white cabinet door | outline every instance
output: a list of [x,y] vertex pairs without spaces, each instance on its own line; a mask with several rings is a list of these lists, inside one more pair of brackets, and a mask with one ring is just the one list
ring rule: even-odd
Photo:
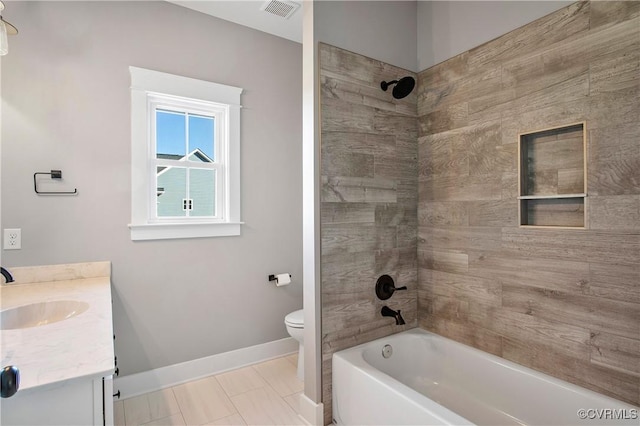
[[14,396],[0,400],[0,424],[5,425],[91,425],[100,426],[104,425],[113,426],[112,380],[110,375],[103,383],[103,378],[95,379],[78,379],[54,386],[18,391]]
[[114,426],[113,401],[113,376],[108,376],[103,379],[103,390],[102,401],[104,412],[104,426]]

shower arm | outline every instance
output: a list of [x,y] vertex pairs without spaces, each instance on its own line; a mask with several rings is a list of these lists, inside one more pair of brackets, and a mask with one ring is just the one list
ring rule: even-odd
[[381,88],[383,91],[387,91],[388,87],[393,84],[396,84],[400,81],[398,80],[395,80],[387,82],[383,81],[381,83]]

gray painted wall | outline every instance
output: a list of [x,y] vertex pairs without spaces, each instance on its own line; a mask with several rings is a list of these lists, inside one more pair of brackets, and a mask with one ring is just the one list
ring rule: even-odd
[[315,2],[314,11],[315,31],[316,41],[325,43],[400,67],[413,71],[418,71],[416,59],[417,43],[416,15],[417,7],[416,1],[322,1]]
[[570,4],[572,1],[353,1],[328,1],[323,0],[315,2],[315,33],[317,41],[322,42],[417,72],[457,55]]
[[[20,28],[20,35],[11,39],[11,53],[2,59],[2,227],[22,228],[22,251],[3,251],[3,266],[20,266],[102,260],[112,260],[116,349],[121,372],[125,375],[288,337],[283,322],[285,314],[302,307],[302,211],[301,160],[302,52],[301,45],[164,2],[11,2],[11,22]],[[130,65],[242,87],[242,218],[246,223],[240,237],[132,242],[127,225],[130,221]],[[74,197],[36,196],[31,185],[33,172],[62,169],[65,187],[78,187],[79,194]],[[294,284],[279,289],[267,282],[268,273],[292,272]]]
[[574,1],[427,1],[419,0],[417,7],[417,70],[423,70],[482,44],[572,3]]

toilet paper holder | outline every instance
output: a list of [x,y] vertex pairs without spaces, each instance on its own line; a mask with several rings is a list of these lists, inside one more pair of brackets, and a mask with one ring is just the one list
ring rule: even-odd
[[[276,281],[276,284],[278,284],[278,275],[274,274],[269,274],[268,277],[269,282]],[[293,276],[290,274],[285,274],[288,275],[290,279]],[[278,274],[281,275],[285,275],[283,274]]]

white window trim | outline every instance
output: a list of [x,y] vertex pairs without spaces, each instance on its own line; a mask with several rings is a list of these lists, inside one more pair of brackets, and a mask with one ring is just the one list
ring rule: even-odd
[[[243,89],[195,79],[129,66],[131,77],[131,150],[132,172],[132,217],[129,225],[132,240],[145,240],[229,236],[240,235],[242,222],[240,215],[240,98]],[[151,129],[148,122],[148,113],[151,106],[149,98],[156,94],[167,95],[200,100],[228,106],[227,127],[229,142],[226,157],[224,203],[224,221],[215,220],[189,221],[189,223],[169,223],[154,221],[155,212],[151,212],[150,198],[153,180],[149,178],[149,162],[152,145],[150,141]]]

